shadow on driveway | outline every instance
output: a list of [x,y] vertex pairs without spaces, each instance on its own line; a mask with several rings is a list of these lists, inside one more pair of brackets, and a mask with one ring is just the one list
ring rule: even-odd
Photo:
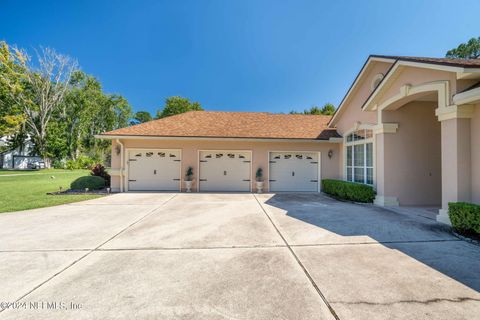
[[[338,201],[321,194],[265,194],[259,196],[259,200],[264,202],[269,210],[272,217],[281,228],[288,242],[293,246],[335,245],[378,243],[388,248],[397,250],[455,280],[475,290],[480,293],[480,247],[467,242],[461,241],[450,233],[449,227],[417,215],[396,213],[376,206],[351,203]],[[307,222],[309,226],[294,221]]]

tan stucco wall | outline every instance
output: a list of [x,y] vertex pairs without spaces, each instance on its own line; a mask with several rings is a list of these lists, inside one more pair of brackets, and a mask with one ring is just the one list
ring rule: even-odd
[[471,119],[458,118],[441,121],[442,129],[442,183],[443,187],[442,194],[442,208],[446,211],[449,202],[455,202],[460,201],[467,202],[471,201],[471,188],[472,184],[471,173],[472,164],[471,145]]
[[[400,205],[441,205],[441,125],[435,115],[436,103],[415,101],[410,103],[395,111],[387,111],[383,113],[384,121],[398,123],[399,127],[397,133],[388,133],[377,136],[377,144],[383,145],[383,158],[377,156],[377,182],[379,189],[379,194],[389,197],[397,197]],[[377,147],[377,151],[382,152],[382,147]]]
[[373,65],[364,76],[364,80],[358,84],[356,88],[350,94],[350,96],[343,106],[336,125],[338,132],[342,135],[353,127],[356,122],[375,124],[377,123],[377,116],[376,112],[364,112],[361,108],[363,104],[371,93],[372,91],[371,85],[375,76],[380,73],[385,74],[391,65],[390,63],[380,62],[375,62]]
[[471,196],[474,203],[480,204],[480,104],[476,104],[475,109],[474,115],[471,121],[471,166],[472,164],[471,173],[472,192]]
[[[310,151],[321,152],[321,179],[328,178],[339,179],[341,170],[339,166],[339,144],[324,142],[267,142],[245,141],[219,141],[197,140],[141,140],[133,139],[129,140],[121,140],[126,148],[148,148],[171,149],[182,149],[182,172],[185,173],[189,165],[193,167],[195,181],[198,177],[198,150],[252,150],[252,174],[254,175],[257,168],[261,167],[264,171],[265,189],[268,190],[268,170],[269,164],[268,151]],[[116,145],[115,140],[112,144],[112,169],[120,169],[120,156],[115,153]],[[117,177],[112,177],[112,190],[118,191],[120,187],[120,179]],[[333,151],[332,159],[328,157],[329,149]],[[252,177],[252,190],[255,190],[254,181],[254,177]],[[194,187],[193,191],[196,191],[196,183],[194,183]]]

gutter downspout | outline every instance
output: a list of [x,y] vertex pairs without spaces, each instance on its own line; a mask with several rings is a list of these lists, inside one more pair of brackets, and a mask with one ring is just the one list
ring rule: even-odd
[[120,192],[124,192],[124,146],[122,142],[118,139],[116,139],[116,143],[120,145],[120,162],[121,160],[120,167]]

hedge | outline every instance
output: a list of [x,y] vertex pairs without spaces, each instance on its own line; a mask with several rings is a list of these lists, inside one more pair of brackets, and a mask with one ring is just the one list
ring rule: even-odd
[[456,202],[454,203],[449,203],[449,215],[453,228],[459,231],[464,232],[473,232],[480,235],[480,205],[470,203],[460,202]]
[[324,179],[322,182],[322,191],[332,196],[337,198],[351,201],[369,203],[373,202],[375,195],[375,190],[370,186],[363,184],[356,183],[339,180],[328,179]]
[[101,189],[105,187],[105,181],[102,177],[96,176],[84,176],[78,178],[72,182],[70,188],[73,190],[85,190],[83,189],[88,188],[91,190],[96,190]]

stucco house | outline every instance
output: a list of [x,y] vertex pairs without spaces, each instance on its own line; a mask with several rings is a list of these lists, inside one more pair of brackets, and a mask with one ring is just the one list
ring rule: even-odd
[[112,189],[118,191],[151,190],[181,190],[185,171],[190,165],[194,170],[196,184],[193,191],[254,191],[254,175],[257,168],[264,168],[266,191],[320,191],[320,180],[327,178],[340,179],[372,185],[378,192],[374,203],[380,206],[435,206],[439,208],[438,220],[448,224],[448,202],[461,201],[480,203],[480,60],[386,56],[373,55],[368,58],[333,116],[288,115],[282,114],[226,112],[191,112],[105,133],[97,137],[112,140]]

